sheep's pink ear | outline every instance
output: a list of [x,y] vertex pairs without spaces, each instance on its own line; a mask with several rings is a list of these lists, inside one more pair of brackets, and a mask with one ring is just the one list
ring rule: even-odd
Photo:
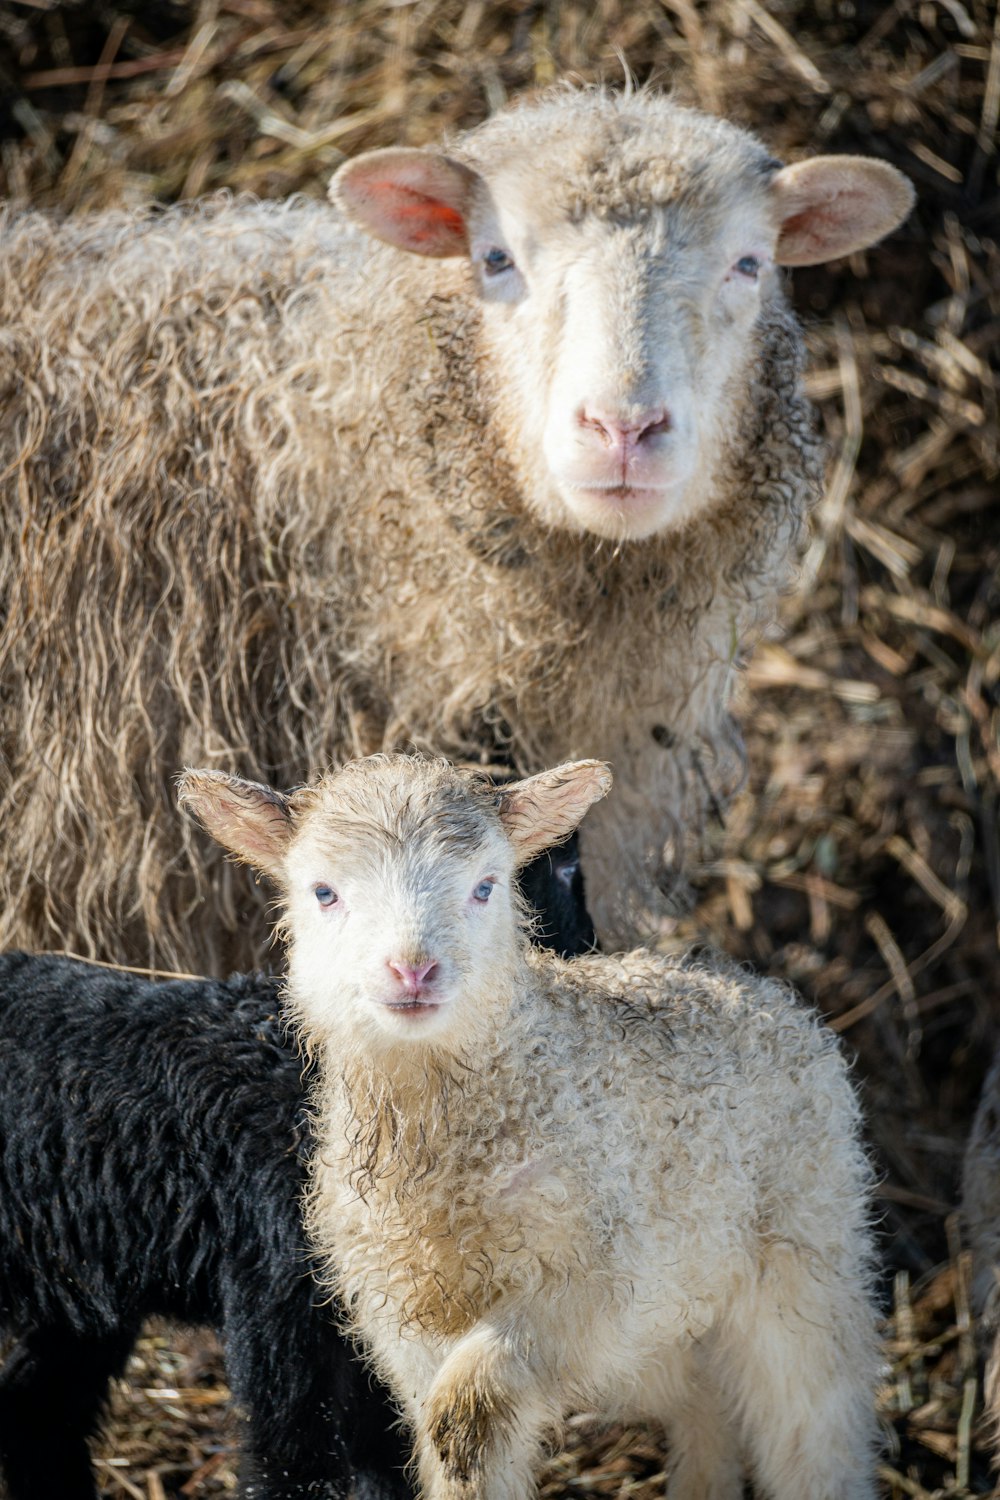
[[888,163],[872,158],[849,156],[820,156],[783,168],[772,180],[780,226],[775,261],[789,266],[816,264],[839,257],[877,242],[904,221],[912,207],[916,196],[909,179]]
[[182,807],[193,814],[218,843],[238,859],[274,876],[280,873],[284,854],[291,834],[289,799],[269,787],[217,771],[187,769],[178,780],[178,801]]
[[330,183],[330,198],[354,221],[377,238],[412,253],[437,258],[464,255],[468,250],[467,212],[478,174],[446,155],[418,149],[392,148],[368,152],[343,164]]
[[544,849],[562,842],[578,825],[592,804],[606,795],[612,784],[611,770],[606,763],[595,760],[583,760],[562,765],[501,789],[498,794],[500,817],[505,831],[515,849],[519,867]]

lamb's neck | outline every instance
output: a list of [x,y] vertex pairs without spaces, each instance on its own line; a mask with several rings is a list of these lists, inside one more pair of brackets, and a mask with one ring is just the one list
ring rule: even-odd
[[453,1111],[472,1075],[463,1061],[442,1050],[423,1048],[387,1056],[355,1053],[343,1060],[328,1096],[332,1144],[344,1153],[353,1187],[363,1199],[397,1195],[425,1177],[438,1161],[451,1136]]
[[356,1174],[361,1192],[385,1182],[396,1192],[402,1182],[416,1180],[462,1139],[465,1123],[475,1118],[497,1075],[505,1070],[520,1030],[516,1020],[525,1003],[524,984],[533,982],[527,964],[523,965],[523,983],[510,999],[465,1029],[461,1045],[388,1039],[376,1045],[327,1046],[324,1067],[330,1131],[334,1144],[346,1145],[352,1175]]

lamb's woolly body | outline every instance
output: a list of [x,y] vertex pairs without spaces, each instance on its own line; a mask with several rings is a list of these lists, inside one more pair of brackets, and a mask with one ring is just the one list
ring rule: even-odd
[[[720,1333],[748,1288],[767,1275],[770,1257],[798,1257],[807,1276],[856,1279],[863,1300],[871,1264],[864,1210],[871,1175],[858,1144],[858,1115],[836,1042],[785,991],[729,970],[635,952],[565,962],[534,953],[472,1056],[444,1061],[432,1052],[388,1065],[357,1052],[321,1094],[322,1148],[309,1215],[313,1238],[327,1251],[331,1280],[377,1353],[382,1374],[398,1379],[410,1356],[397,1351],[396,1330],[434,1350],[491,1313],[543,1293],[548,1315],[541,1339],[549,1367],[563,1372],[568,1405],[609,1410],[599,1371],[636,1370],[637,1391],[644,1390],[667,1345]],[[874,1341],[858,1340],[857,1359],[874,1371]]]
[[243,1419],[242,1495],[259,1500],[334,1500],[349,1493],[372,1500],[405,1500],[401,1452],[391,1428],[394,1414],[342,1337],[312,1277],[300,1212],[310,1148],[301,1062],[277,1016],[278,982],[262,976],[158,983],[49,955],[2,954],[0,963],[0,1333],[13,1340],[0,1367],[0,1468],[10,1500],[95,1500],[85,1441],[97,1428],[111,1378],[121,1375],[143,1319],[155,1315],[214,1325],[224,1336],[229,1380]]
[[787,991],[728,966],[646,953],[561,960],[530,949],[520,928],[512,872],[548,838],[561,838],[609,788],[608,768],[591,760],[561,766],[500,789],[440,762],[379,754],[287,795],[276,818],[273,791],[206,769],[184,774],[180,798],[227,850],[267,871],[279,886],[289,947],[286,995],[303,1041],[317,1064],[316,1142],[307,1222],[344,1307],[413,1425],[423,1500],[527,1500],[541,1442],[573,1407],[665,1423],[670,1443],[670,1500],[739,1500],[744,1463],[767,1500],[871,1500],[877,1343],[870,1295],[869,1170],[858,1140],[858,1111],[835,1040]]
[[[820,484],[820,454],[799,385],[800,336],[779,288],[764,305],[746,368],[735,369],[699,472],[712,504],[681,532],[618,544],[542,524],[524,506],[537,477],[520,442],[508,375],[512,351],[489,347],[467,264],[419,261],[362,238],[326,207],[300,201],[278,206],[220,199],[198,207],[57,223],[36,215],[8,218],[1,232],[0,685],[5,717],[0,796],[5,833],[0,879],[3,941],[128,951],[201,968],[248,959],[241,914],[254,897],[246,878],[180,849],[166,779],[183,762],[226,764],[283,781],[352,755],[413,742],[453,754],[509,753],[525,771],[582,753],[614,762],[619,794],[584,829],[584,859],[604,936],[617,933],[647,900],[661,855],[739,775],[739,742],[727,709],[737,660],[785,588],[804,515]],[[518,155],[550,129],[552,199],[613,218],[628,250],[637,195],[702,192],[706,157],[731,187],[766,167],[766,151],[748,135],[648,96],[627,101],[586,93],[493,120],[456,144],[456,156],[492,164]],[[210,885],[217,925],[192,927],[186,917]]]
[[[385,1067],[359,1055],[329,1080],[319,1102],[324,1140],[309,1211],[309,1231],[328,1258],[329,1278],[424,1444],[431,1441],[453,1481],[472,1474],[506,1429],[528,1432],[528,1449],[572,1410],[595,1410],[608,1420],[664,1422],[672,1447],[671,1493],[684,1499],[739,1494],[740,1451],[768,1496],[870,1497],[874,1446],[873,1396],[880,1364],[871,1305],[870,1173],[858,1144],[858,1115],[835,1042],[784,991],[731,972],[633,953],[624,959],[532,960],[473,1057],[419,1058]],[[485,1379],[479,1365],[497,1343],[523,1365],[502,1416],[504,1383]],[[504,1497],[530,1493],[524,1476],[512,1479]],[[499,1495],[482,1474],[467,1493]]]

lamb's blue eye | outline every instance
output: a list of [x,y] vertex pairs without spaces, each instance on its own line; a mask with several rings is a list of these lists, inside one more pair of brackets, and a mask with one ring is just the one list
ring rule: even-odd
[[755,281],[761,268],[761,261],[757,256],[747,255],[738,259],[734,266],[734,270],[741,275]]
[[484,904],[489,900],[494,884],[492,880],[486,880],[477,885],[473,892],[473,899]]
[[315,888],[314,892],[318,902],[321,907],[327,908],[331,907],[337,903],[339,899],[338,894],[330,887],[326,885],[320,885]]
[[489,277],[493,277],[513,268],[513,260],[505,251],[498,247],[493,247],[483,255],[482,260],[485,274]]

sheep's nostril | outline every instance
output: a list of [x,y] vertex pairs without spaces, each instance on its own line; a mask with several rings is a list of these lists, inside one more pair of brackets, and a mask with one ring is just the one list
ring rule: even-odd
[[671,413],[664,409],[660,409],[654,414],[648,414],[650,419],[646,423],[637,433],[635,440],[639,444],[653,436],[669,431],[672,425]]
[[399,978],[408,994],[417,994],[437,976],[439,966],[437,960],[431,960],[415,965],[400,961],[388,960],[387,965]]
[[607,447],[613,446],[615,440],[609,427],[610,419],[585,408],[579,411],[577,419],[580,426],[595,433]]
[[593,431],[607,448],[620,450],[625,452],[640,445],[647,440],[672,429],[671,413],[664,407],[651,408],[629,417],[614,415],[599,409],[583,407],[578,413],[579,426]]

